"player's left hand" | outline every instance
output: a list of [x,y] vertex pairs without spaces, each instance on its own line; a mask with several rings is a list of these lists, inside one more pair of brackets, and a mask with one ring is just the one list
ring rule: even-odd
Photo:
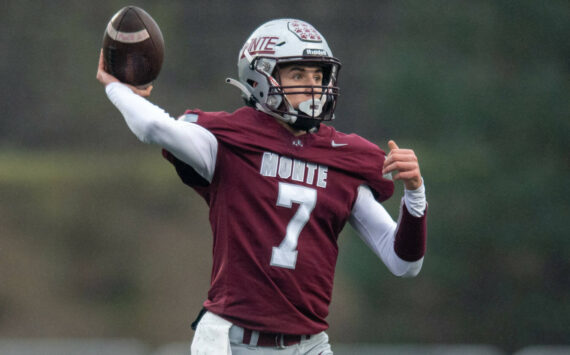
[[[103,50],[101,49],[99,60],[97,73],[96,76],[97,80],[105,86],[113,82],[119,82],[119,80],[112,75],[108,73],[105,69],[103,54]],[[149,97],[153,87],[150,85],[143,89],[124,83],[123,84],[127,86],[136,94],[143,97]]]
[[384,162],[382,173],[385,174],[396,172],[393,176],[393,180],[402,180],[407,190],[415,190],[422,186],[422,181],[418,160],[413,150],[409,149],[400,149],[394,141],[390,140],[388,144],[390,151]]

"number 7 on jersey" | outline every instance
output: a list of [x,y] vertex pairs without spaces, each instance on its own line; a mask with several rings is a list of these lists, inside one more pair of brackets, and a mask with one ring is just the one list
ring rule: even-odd
[[280,182],[277,202],[277,206],[288,208],[293,208],[293,203],[300,204],[297,210],[287,225],[285,238],[278,247],[273,247],[270,265],[284,268],[295,269],[297,257],[297,247],[300,234],[310,217],[312,211],[316,205],[317,193],[315,189],[288,183]]

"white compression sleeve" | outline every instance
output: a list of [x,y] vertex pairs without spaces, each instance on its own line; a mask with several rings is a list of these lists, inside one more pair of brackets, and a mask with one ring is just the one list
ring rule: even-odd
[[422,178],[422,185],[418,189],[414,190],[410,190],[404,189],[404,199],[406,207],[411,215],[415,217],[421,217],[424,215],[427,203],[426,200],[425,189],[425,185]]
[[394,242],[398,225],[380,203],[376,201],[371,191],[368,187],[363,185],[359,187],[357,199],[353,207],[349,222],[356,230],[363,240],[384,263],[394,275],[404,277],[412,277],[417,275],[421,269],[423,262],[423,258],[413,262],[409,262],[401,259],[396,253],[394,249]]
[[118,109],[122,114],[130,130],[143,142],[157,144],[170,152],[177,158],[193,167],[206,181],[211,181],[214,173],[218,144],[214,135],[203,127],[193,123],[182,121],[177,121],[162,109],[140,96],[135,94],[131,89],[121,83],[111,83],[105,87],[108,98]]

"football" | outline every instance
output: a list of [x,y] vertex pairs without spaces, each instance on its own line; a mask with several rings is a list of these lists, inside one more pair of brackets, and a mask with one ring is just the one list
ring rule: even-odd
[[148,86],[158,77],[162,66],[164,55],[164,40],[160,28],[154,19],[144,10],[135,6],[127,6],[118,11],[110,20],[105,30],[102,47],[106,71],[122,82],[141,88]]

